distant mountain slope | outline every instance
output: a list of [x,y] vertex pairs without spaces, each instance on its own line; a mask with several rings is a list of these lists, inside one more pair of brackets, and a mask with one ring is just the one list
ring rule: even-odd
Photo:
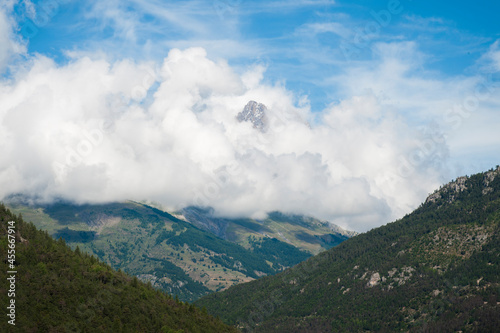
[[254,243],[266,238],[274,238],[315,255],[338,244],[358,233],[345,230],[331,223],[306,216],[300,215],[287,214],[280,212],[271,212],[264,220],[257,220],[248,218],[232,219],[215,217],[212,209],[207,208],[191,207],[187,207],[180,212],[178,216],[183,218],[200,228],[209,231],[219,237],[239,244],[247,248],[252,248]]
[[243,331],[268,332],[353,332],[370,331],[469,332],[498,332],[500,319],[500,168],[488,172],[460,178],[436,191],[414,212],[397,221],[352,238],[339,245],[279,274],[232,287],[225,291],[201,298],[196,304],[207,308],[211,314],[220,316],[227,323],[238,325]]
[[252,280],[266,275],[270,275],[292,266],[306,259],[312,255],[287,243],[261,235],[246,241],[247,248],[220,238],[168,213],[146,205],[132,202],[97,205],[76,205],[62,202],[41,207],[31,207],[26,205],[13,203],[9,206],[17,213],[21,213],[56,238],[62,237],[73,247],[79,246],[82,251],[95,255],[116,269],[120,269],[145,281],[149,281],[154,286],[179,297],[182,301],[193,301],[210,292],[223,289],[235,284]]
[[[111,267],[78,250],[72,251],[62,240],[56,241],[45,232],[36,229],[33,224],[24,222],[22,218],[17,217],[0,205],[0,251],[2,258],[0,266],[0,302],[4,313],[0,331],[5,332],[201,332],[237,332],[234,328],[229,327],[194,306],[179,301],[121,272],[114,271]],[[15,259],[11,263],[7,260],[8,238],[9,229],[15,240]],[[7,305],[11,304],[11,300],[15,300],[15,326],[6,323],[13,318],[5,316]],[[6,272],[15,270],[15,286],[5,283],[13,274]]]

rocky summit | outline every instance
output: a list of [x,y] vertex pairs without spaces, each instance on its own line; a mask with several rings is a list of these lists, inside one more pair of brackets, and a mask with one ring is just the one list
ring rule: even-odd
[[253,101],[249,101],[241,112],[238,113],[237,117],[238,121],[242,122],[244,121],[251,122],[255,128],[262,132],[265,132],[267,128],[267,118],[266,114],[267,108],[264,104]]

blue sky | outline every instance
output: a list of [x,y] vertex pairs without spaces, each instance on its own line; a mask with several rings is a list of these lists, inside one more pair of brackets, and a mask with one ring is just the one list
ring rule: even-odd
[[[22,29],[27,38],[29,52],[39,52],[62,62],[66,61],[65,52],[74,50],[92,52],[98,50],[117,58],[151,59],[162,60],[172,47],[204,46],[211,57],[227,59],[234,66],[244,66],[254,63],[263,63],[268,66],[266,78],[273,81],[283,81],[290,89],[309,95],[314,111],[319,111],[339,97],[334,86],[328,85],[328,78],[341,72],[345,67],[357,62],[372,60],[378,56],[373,51],[373,44],[382,42],[415,41],[426,58],[422,66],[443,76],[466,75],[475,70],[476,62],[499,37],[500,25],[498,18],[500,4],[492,1],[445,1],[434,3],[407,0],[397,1],[331,1],[327,0],[267,1],[222,0],[210,1],[97,1],[45,0],[41,1],[21,2],[16,5],[16,18],[21,28],[35,26],[36,31],[32,34]],[[388,11],[390,6],[394,7],[392,13]]]
[[[11,153],[0,158],[0,181],[19,179],[0,191],[0,197],[16,192],[34,192],[43,198],[63,197],[82,202],[129,199],[154,200],[174,209],[201,199],[223,214],[260,216],[263,210],[290,210],[301,213],[315,212],[318,216],[357,230],[365,230],[408,213],[438,186],[458,176],[484,171],[499,164],[500,138],[500,3],[492,1],[345,1],[317,0],[271,1],[216,0],[208,1],[113,0],[109,1],[39,0],[6,0],[0,7],[0,129],[0,146]],[[233,119],[250,98],[268,105],[270,118],[284,125],[258,135]],[[235,160],[243,173],[210,195],[205,193],[217,171],[230,169]],[[156,165],[165,165],[185,175],[183,183]],[[137,185],[125,190],[120,183],[124,176],[137,180]],[[13,129],[23,119],[29,119],[29,133]],[[77,156],[74,151],[87,146],[93,149]],[[131,125],[138,134],[130,138]],[[15,151],[27,152],[20,157]]]

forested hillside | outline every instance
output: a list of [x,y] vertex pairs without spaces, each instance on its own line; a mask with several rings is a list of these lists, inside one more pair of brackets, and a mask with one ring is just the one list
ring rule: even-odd
[[500,326],[500,168],[488,172],[460,178],[436,191],[416,210],[402,219],[345,241],[341,244],[275,276],[262,278],[200,299],[196,304],[207,307],[210,313],[220,316],[226,323],[238,325],[243,331],[270,332],[350,332],[373,331],[474,332],[496,332]]
[[43,206],[32,206],[10,202],[9,206],[17,213],[21,213],[39,227],[57,239],[62,236],[72,248],[78,246],[82,252],[92,254],[112,266],[151,284],[155,287],[173,295],[177,295],[181,301],[193,301],[211,292],[224,289],[231,285],[249,281],[263,276],[275,274],[308,258],[310,254],[282,241],[267,237],[255,238],[247,248],[240,245],[220,238],[210,232],[202,230],[188,222],[173,215],[150,206],[135,202],[129,202],[94,205],[89,204],[79,205],[66,202],[57,202]]
[[[2,259],[0,266],[0,293],[3,318],[0,327],[2,332],[201,332],[230,332],[237,331],[192,305],[181,302],[164,293],[121,272],[113,270],[110,266],[79,250],[72,251],[62,239],[54,240],[48,233],[36,229],[34,225],[23,221],[22,217],[16,216],[0,204],[0,251]],[[7,306],[12,299],[15,303],[15,326],[7,323],[10,318],[5,315]],[[11,246],[15,251],[15,260],[8,260],[7,251],[9,242],[7,233],[15,237],[15,246]],[[8,283],[7,276],[13,276],[8,271],[15,271],[15,287]]]

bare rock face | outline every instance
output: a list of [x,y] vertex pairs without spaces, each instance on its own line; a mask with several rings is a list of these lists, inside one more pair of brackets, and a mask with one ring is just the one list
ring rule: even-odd
[[264,133],[267,129],[268,122],[266,114],[267,108],[264,104],[253,101],[249,101],[241,112],[238,113],[237,118],[239,122],[247,121],[252,123],[254,128],[255,128]]
[[488,186],[499,174],[500,176],[500,166],[497,166],[497,167],[495,170],[489,171],[485,174],[484,184],[484,188],[482,192],[483,194],[484,195],[485,195],[493,191],[493,188]]
[[373,287],[379,284],[381,279],[380,276],[381,275],[377,272],[376,272],[371,275],[370,279],[367,284],[368,287]]

